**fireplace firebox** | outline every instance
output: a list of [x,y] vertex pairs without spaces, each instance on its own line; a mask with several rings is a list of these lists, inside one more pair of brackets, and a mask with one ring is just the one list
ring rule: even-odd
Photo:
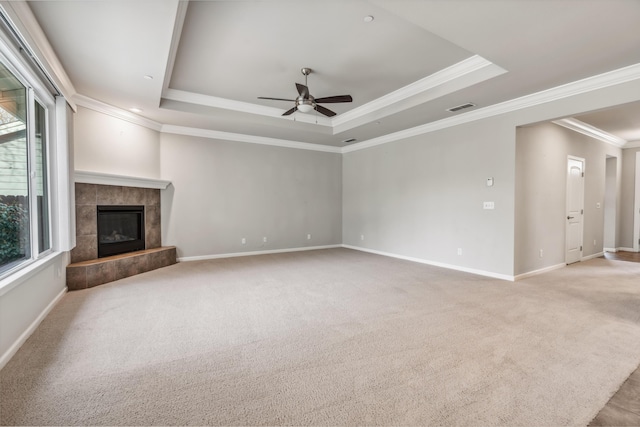
[[145,248],[144,211],[144,206],[134,206],[111,205],[107,206],[97,206],[97,226],[98,248],[98,258],[146,249]]

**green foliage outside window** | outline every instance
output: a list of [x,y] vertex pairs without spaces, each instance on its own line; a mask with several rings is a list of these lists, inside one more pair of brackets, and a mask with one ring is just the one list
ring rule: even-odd
[[0,202],[0,265],[4,265],[12,261],[26,257],[26,251],[28,243],[28,233],[24,233],[28,228],[28,221],[29,219],[27,211],[19,204],[6,204]]

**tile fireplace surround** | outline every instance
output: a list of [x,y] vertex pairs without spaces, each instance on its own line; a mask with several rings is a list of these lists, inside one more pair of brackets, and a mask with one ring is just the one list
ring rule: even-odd
[[[76,290],[91,287],[176,263],[176,247],[161,247],[160,200],[160,189],[81,183],[75,183],[76,199],[76,246],[71,252],[71,263],[67,268],[67,285],[69,290]],[[143,205],[145,210],[145,250],[98,259],[97,238],[97,205]]]

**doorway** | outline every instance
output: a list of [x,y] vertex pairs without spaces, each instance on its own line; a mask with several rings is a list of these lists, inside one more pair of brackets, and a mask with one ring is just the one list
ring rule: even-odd
[[584,181],[585,159],[572,156],[568,156],[567,167],[566,226],[566,249],[565,260],[566,264],[571,264],[581,260],[583,251],[583,225],[584,203]]
[[603,250],[606,252],[617,252],[618,244],[618,238],[616,230],[618,220],[617,217],[618,212],[617,205],[618,201],[617,188],[618,158],[613,156],[607,155],[605,167],[605,183],[604,206],[604,219]]

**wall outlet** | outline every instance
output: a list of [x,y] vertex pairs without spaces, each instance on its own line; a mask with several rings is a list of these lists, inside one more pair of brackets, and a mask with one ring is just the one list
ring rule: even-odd
[[544,251],[542,250],[544,249],[540,249],[539,252],[539,257],[542,258],[543,258]]
[[365,239],[364,234],[361,234],[360,239],[362,241],[366,240]]
[[241,238],[241,244],[244,244],[242,245],[246,244],[246,238],[242,237],[244,238]]
[[267,243],[267,239],[268,240],[266,236],[264,237],[263,238],[263,243]]
[[312,236],[311,234],[307,234],[307,240],[311,240]]
[[457,255],[462,255],[462,248],[458,248],[457,251]]
[[593,241],[593,245],[596,246],[597,244],[597,242],[595,238]]

